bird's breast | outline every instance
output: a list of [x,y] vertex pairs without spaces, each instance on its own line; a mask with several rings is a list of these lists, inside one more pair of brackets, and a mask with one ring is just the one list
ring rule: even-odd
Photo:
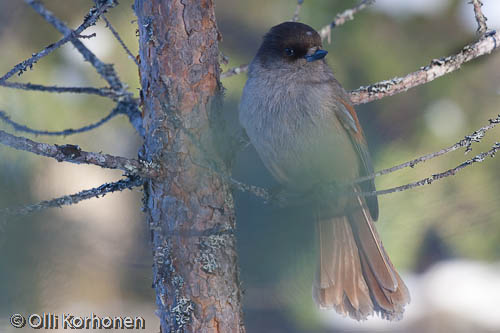
[[289,78],[284,81],[271,76],[250,77],[245,86],[240,105],[240,121],[263,162],[277,180],[286,185],[295,188],[306,189],[318,183],[353,178],[358,174],[357,157],[349,137],[336,116],[336,99],[332,89],[328,82],[323,83],[319,82],[310,83]]

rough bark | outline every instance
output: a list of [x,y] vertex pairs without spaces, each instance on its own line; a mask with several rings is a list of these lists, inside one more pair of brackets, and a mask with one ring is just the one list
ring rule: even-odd
[[145,209],[151,231],[154,259],[154,277],[153,286],[156,292],[162,332],[244,332],[242,317],[234,231],[235,223],[233,201],[229,187],[218,174],[226,170],[215,144],[214,125],[218,117],[221,94],[218,41],[219,33],[217,29],[213,0],[136,0],[135,9],[138,19],[140,46],[140,71],[142,91],[144,128],[146,133],[142,154],[144,159],[161,164],[165,170],[165,178],[148,181],[145,186]]

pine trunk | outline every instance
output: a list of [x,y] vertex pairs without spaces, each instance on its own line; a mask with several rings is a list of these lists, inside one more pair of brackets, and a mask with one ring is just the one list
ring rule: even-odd
[[218,42],[219,34],[216,24],[214,2],[210,0],[136,0],[135,9],[138,19],[140,46],[140,74],[142,90],[143,116],[146,135],[141,157],[146,160],[159,162],[165,170],[165,179],[150,180],[145,186],[145,197],[144,204],[151,233],[154,258],[153,271],[155,288],[162,332],[244,332],[234,231],[235,219],[232,195],[222,175],[226,174],[227,169],[215,142],[219,136],[214,129],[220,129],[220,111],[221,91]]

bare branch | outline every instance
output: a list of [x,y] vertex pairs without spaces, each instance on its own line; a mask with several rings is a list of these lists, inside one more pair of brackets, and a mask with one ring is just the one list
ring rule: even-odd
[[39,85],[28,83],[22,83],[2,82],[0,86],[3,86],[17,89],[59,93],[76,93],[95,94],[101,96],[110,98],[116,101],[120,101],[115,109],[117,111],[112,111],[109,115],[94,124],[83,127],[79,129],[70,129],[62,131],[38,131],[12,121],[6,114],[0,111],[0,119],[2,119],[14,127],[15,130],[22,131],[38,135],[70,135],[91,130],[101,125],[118,114],[123,114],[127,115],[131,123],[138,132],[143,136],[143,131],[141,114],[138,108],[137,102],[130,96],[121,101],[123,96],[109,88],[77,87],[64,87]]
[[[339,186],[350,188],[354,184],[358,184],[382,175],[388,174],[407,167],[413,167],[418,164],[443,155],[456,150],[462,147],[466,148],[465,153],[471,152],[471,143],[480,142],[487,131],[493,128],[500,123],[500,114],[497,117],[489,120],[489,124],[480,128],[453,145],[436,152],[428,154],[390,168],[384,169],[367,176],[360,177],[351,182],[326,184],[324,189],[338,191]],[[455,168],[442,172],[412,183],[384,190],[361,193],[365,196],[381,195],[398,192],[432,183],[434,181],[453,175],[458,171],[476,162],[480,162],[489,156],[494,157],[495,152],[500,149],[500,143],[496,143],[490,151],[481,153],[471,159],[464,162]],[[257,197],[264,199],[265,202],[271,202],[275,201],[281,204],[286,204],[289,199],[294,197],[289,195],[291,193],[280,193],[274,196],[269,193],[266,189],[255,186],[242,183],[234,179],[221,174],[215,169],[211,167],[203,166],[223,177],[234,188],[242,192],[247,192],[251,193]],[[348,190],[341,193],[344,195],[359,195],[359,193]]]
[[489,124],[475,131],[471,134],[466,136],[461,140],[453,145],[436,152],[425,155],[404,163],[397,165],[393,167],[381,170],[373,174],[358,178],[353,182],[351,184],[361,183],[362,182],[373,179],[376,177],[394,172],[401,169],[408,167],[412,168],[416,165],[420,163],[443,155],[456,150],[462,147],[466,147],[466,153],[471,152],[471,146],[473,142],[480,142],[484,136],[486,132],[494,127],[500,123],[500,114],[495,118],[489,120]]
[[[226,173],[221,171],[217,168],[216,164],[204,156],[204,164],[199,163],[192,160],[193,164],[197,165],[199,167],[207,170],[219,176],[231,186],[232,188],[244,193],[245,192],[251,193],[257,197],[263,199],[266,203],[273,199],[270,193],[265,189],[254,185],[250,185],[239,181],[231,177]],[[200,150],[200,144],[195,142],[196,147]],[[193,142],[191,135],[190,137]],[[205,154],[205,152],[202,153]]]
[[[318,31],[323,41],[327,36],[330,44],[330,35],[331,29],[341,25],[353,19],[355,14],[361,10],[362,10],[375,2],[375,0],[362,0],[358,5],[341,13],[336,15],[334,20],[329,24],[325,26]],[[248,64],[244,64],[230,69],[221,74],[221,78],[225,78],[240,74],[248,71]],[[298,0],[298,2],[293,21],[298,21],[298,14],[302,5],[303,0]]]
[[11,126],[17,131],[22,132],[28,133],[36,135],[59,136],[65,136],[80,133],[86,132],[94,129],[100,126],[105,123],[119,114],[118,108],[114,108],[108,115],[97,122],[77,129],[68,129],[60,131],[56,131],[36,130],[26,126],[18,123],[10,119],[8,115],[3,111],[0,110],[0,120],[2,120]]
[[116,39],[118,41],[129,57],[129,58],[133,60],[138,67],[139,65],[137,58],[134,56],[126,45],[121,38],[119,34],[114,28],[104,14],[102,17],[105,22],[106,22],[106,26],[112,33]]
[[95,188],[84,190],[78,193],[64,196],[50,200],[44,201],[34,204],[12,209],[10,208],[0,209],[0,216],[4,215],[26,215],[41,211],[49,208],[53,208],[76,204],[84,200],[101,197],[109,193],[117,192],[141,186],[143,184],[144,180],[137,176],[132,176],[127,179],[123,179],[116,182],[107,183]]
[[[95,123],[88,125],[75,129],[68,129],[59,131],[36,130],[24,125],[23,125],[12,120],[10,118],[5,112],[0,110],[0,120],[2,120],[11,126],[17,131],[28,133],[35,135],[62,136],[66,136],[85,132],[90,131],[102,125],[110,120],[119,114],[123,114],[129,117],[129,120],[132,122],[131,114],[135,114],[137,109],[137,104],[133,101],[123,101],[118,103],[114,109],[106,116],[100,120]],[[139,124],[140,128],[142,128],[142,124]]]
[[[94,24],[98,19],[101,14],[114,5],[114,1],[109,1],[103,3],[97,7],[93,7],[85,18],[83,23],[75,30],[68,33],[61,39],[57,42],[48,46],[41,51],[33,54],[32,57],[20,63],[15,66],[10,71],[0,78],[0,83],[4,82],[11,77],[16,73],[19,75],[31,68],[37,61],[46,56],[66,43],[71,40],[75,38],[83,31],[90,26]],[[25,0],[29,2],[31,0]]]
[[482,12],[481,8],[483,4],[481,0],[471,0],[470,2],[473,6],[476,20],[478,25],[478,29],[477,30],[480,35],[481,35],[485,34],[488,29],[486,23],[487,19]]
[[[89,131],[100,126],[118,114],[125,114],[139,134],[143,135],[144,130],[142,126],[142,118],[136,101],[130,95],[130,98],[125,98],[125,101],[120,101],[114,110],[108,115],[94,124],[88,125],[78,129],[69,129],[62,131],[41,131],[35,130],[15,122],[10,119],[4,112],[0,111],[0,118],[11,125],[16,131],[20,131],[30,133],[37,135],[69,135]],[[110,98],[116,101],[123,99],[121,94],[114,91],[109,88],[77,87],[69,87],[45,86],[37,84],[9,82],[2,82],[0,86],[17,89],[41,91],[59,93],[72,93],[93,94]]]
[[[104,63],[100,60],[78,39],[72,39],[71,41],[75,48],[81,53],[85,60],[89,62],[93,66],[103,79],[107,81],[111,88],[116,91],[124,93],[124,85],[119,78],[112,65]],[[66,35],[70,34],[72,30],[66,26],[63,22],[53,15],[53,13],[48,10],[37,0],[24,0],[28,4],[48,22],[54,26],[61,34]]]
[[482,162],[488,157],[495,157],[496,152],[500,150],[500,142],[496,142],[491,149],[485,152],[480,153],[473,158],[466,161],[462,163],[456,167],[420,180],[415,182],[400,186],[388,189],[370,192],[361,193],[361,195],[366,196],[383,195],[398,192],[430,184],[436,181],[444,178],[449,176],[453,176],[459,171],[478,162]]
[[105,87],[100,88],[88,87],[71,87],[49,86],[28,83],[6,82],[2,82],[0,85],[9,88],[47,92],[56,93],[69,93],[92,94],[110,98],[114,100],[118,100],[118,95],[114,91],[109,88]]
[[354,7],[336,15],[333,21],[329,24],[325,26],[318,31],[322,39],[328,38],[328,43],[331,43],[331,29],[332,29],[354,19],[354,15],[360,11],[375,3],[375,0],[362,0],[359,4]]
[[266,189],[256,186],[243,183],[232,178],[231,177],[223,176],[224,180],[227,181],[232,188],[237,190],[241,192],[247,192],[252,194],[264,200],[264,202],[268,202],[272,200],[272,196],[270,194]]
[[227,65],[229,62],[229,57],[225,55],[222,51],[223,50],[219,50],[220,62],[225,65]]
[[81,39],[90,39],[95,37],[98,35],[95,33],[91,33],[93,34],[86,35],[82,34],[75,36],[76,38]]
[[[488,157],[495,157],[495,155],[500,149],[500,142],[496,142],[489,151],[483,152],[453,168],[433,175],[417,181],[403,185],[387,189],[369,192],[358,192],[350,190],[344,191],[339,194],[344,195],[349,195],[376,196],[399,192],[430,184],[434,182],[450,176],[454,176],[459,171],[478,162],[483,162]],[[293,194],[287,196],[288,193],[282,193],[277,196],[273,196],[265,189],[257,186],[249,185],[240,182],[233,179],[229,179],[229,182],[234,188],[243,192],[248,192],[263,199],[267,202],[275,201],[281,204],[286,204],[288,199],[293,198]],[[338,188],[335,184],[331,184],[329,189],[337,192]]]
[[293,16],[292,21],[295,22],[299,21],[299,16],[301,8],[303,4],[304,0],[297,0],[297,5]]
[[[85,60],[89,62],[96,70],[104,80],[108,82],[112,90],[114,90],[118,96],[117,100],[122,100],[128,104],[127,111],[127,115],[131,124],[141,136],[144,136],[144,130],[142,123],[141,113],[138,108],[138,104],[134,99],[132,94],[126,90],[126,85],[121,81],[113,67],[113,65],[104,63],[95,56],[82,42],[77,39],[70,40],[77,50],[81,53]],[[57,30],[63,34],[71,33],[72,30],[66,26],[63,22],[56,17],[49,11],[37,0],[24,0],[28,4],[48,22],[52,24]],[[108,0],[108,2],[113,3],[114,1]]]
[[83,151],[79,146],[70,144],[62,145],[53,145],[45,143],[36,142],[23,137],[18,137],[1,130],[0,131],[0,143],[16,149],[30,152],[39,155],[53,158],[60,162],[64,161],[77,164],[90,164],[99,166],[103,168],[123,170],[129,174],[139,175],[146,178],[150,178],[161,177],[162,172],[158,166],[153,163],[148,163],[143,161],[105,154],[92,152]]
[[226,71],[220,75],[221,78],[225,78],[244,73],[248,71],[248,64],[244,64],[236,67],[234,67]]
[[350,92],[351,100],[354,105],[371,102],[382,98],[404,92],[411,88],[427,83],[435,79],[458,69],[465,63],[479,57],[490,53],[500,45],[500,36],[494,31],[484,35],[476,42],[465,46],[458,54],[438,59],[432,60],[430,64],[418,70],[403,77],[398,77],[388,80],[379,82],[369,86],[363,86],[355,90]]

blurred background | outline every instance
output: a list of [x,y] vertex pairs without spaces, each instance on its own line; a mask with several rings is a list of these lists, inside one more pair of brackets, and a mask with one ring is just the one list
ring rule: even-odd
[[[314,227],[301,210],[277,208],[245,193],[235,193],[238,223],[238,245],[242,284],[245,290],[244,307],[247,332],[446,332],[475,332],[500,331],[500,176],[500,159],[489,159],[432,185],[379,197],[381,216],[377,225],[386,249],[410,289],[412,300],[402,321],[392,324],[374,317],[360,323],[339,316],[332,312],[315,310],[311,296],[311,283],[316,264]],[[141,190],[120,192],[62,209],[52,209],[32,216],[0,218],[0,332],[21,332],[10,327],[9,316],[14,313],[70,312],[80,314],[144,316],[148,332],[156,332],[159,324],[155,314],[155,300],[151,284],[151,259],[147,227],[140,212]],[[374,6],[358,14],[355,20],[333,30],[327,60],[346,90],[413,72],[433,59],[453,54],[477,38],[473,10],[466,0],[379,0]],[[448,146],[486,124],[500,112],[500,56],[497,52],[466,64],[461,70],[408,92],[357,107],[377,171]],[[0,208],[18,206],[68,194],[119,179],[122,172],[104,170],[97,167],[66,164],[0,146]],[[0,108],[14,120],[38,129],[55,130],[79,127],[101,119],[113,106],[106,98],[82,95],[27,92],[0,87]],[[270,27],[292,17],[297,2],[292,0],[216,1],[218,25],[224,38],[220,48],[231,60],[223,69],[249,62],[255,54],[263,35]],[[60,38],[59,33],[21,1],[0,0],[0,74]],[[106,86],[69,43],[12,81],[65,86]],[[39,136],[36,141],[79,144],[83,149],[136,158],[141,141],[125,118],[116,118],[92,132],[59,138]],[[378,189],[401,185],[453,167],[499,141],[500,129],[493,129],[466,157],[463,149],[410,169],[376,179]],[[139,83],[135,64],[128,58],[101,21],[84,33],[96,32],[97,36],[83,42],[105,62],[114,63],[120,76],[138,96]],[[357,1],[305,0],[299,20],[318,29],[331,21],[336,13],[356,5]],[[275,184],[250,146],[239,154],[233,171],[235,179],[269,188]],[[130,0],[124,0],[107,15],[133,53],[137,54],[136,23]],[[44,4],[72,27],[77,27],[93,2],[89,0],[44,0]],[[245,74],[222,80],[225,88],[225,113],[236,129],[237,106],[246,78]],[[489,28],[500,28],[500,2],[493,0],[483,0]],[[10,127],[0,123],[0,128],[12,132]]]

